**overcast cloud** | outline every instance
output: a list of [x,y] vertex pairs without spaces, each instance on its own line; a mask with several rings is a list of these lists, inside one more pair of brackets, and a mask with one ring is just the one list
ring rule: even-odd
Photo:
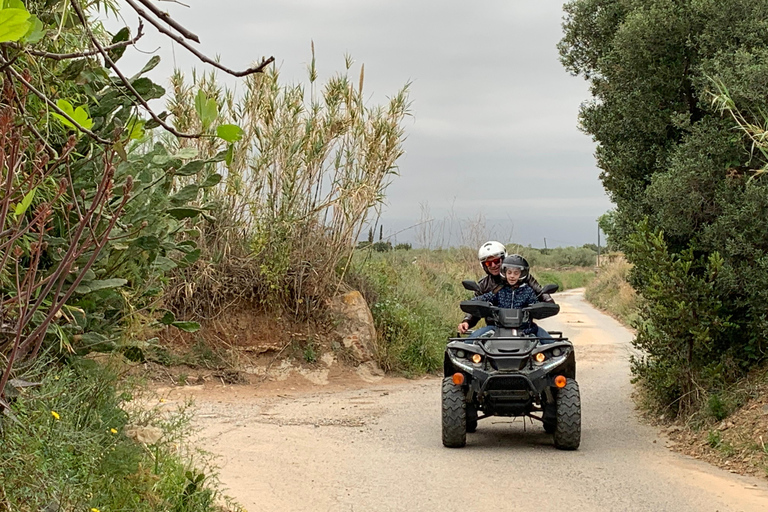
[[[382,216],[385,236],[417,223],[427,203],[432,217],[438,220],[451,216],[455,219],[485,218],[488,236],[524,244],[558,246],[596,242],[596,218],[611,207],[599,181],[591,138],[577,130],[578,106],[589,97],[586,82],[571,76],[561,67],[555,46],[561,37],[562,1],[488,0],[473,2],[450,0],[290,0],[272,1],[224,0],[185,0],[191,8],[164,2],[159,4],[201,38],[200,49],[210,55],[220,55],[223,65],[241,70],[264,56],[274,56],[285,81],[304,81],[313,40],[321,80],[343,69],[344,53],[352,54],[357,64],[365,63],[366,88],[373,103],[380,103],[410,80],[413,118],[407,124],[406,154],[400,161],[400,174],[388,189],[388,204]],[[164,61],[151,76],[165,86],[174,63],[183,69],[203,68],[182,49],[146,28],[147,36],[138,43],[142,51],[157,51]],[[418,228],[398,232],[396,242],[417,242]],[[127,53],[124,66],[141,63],[150,56]],[[135,28],[135,17],[126,5],[125,21]],[[461,243],[456,221],[451,243]]]

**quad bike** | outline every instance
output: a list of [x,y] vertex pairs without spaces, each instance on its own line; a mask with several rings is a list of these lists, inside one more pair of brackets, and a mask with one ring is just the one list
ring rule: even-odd
[[[492,319],[496,327],[495,332],[476,338],[449,338],[444,357],[444,378],[442,384],[442,440],[445,447],[463,447],[466,443],[466,434],[475,432],[479,420],[492,416],[527,416],[543,423],[544,431],[553,435],[555,448],[572,451],[579,447],[581,435],[581,410],[579,386],[575,379],[575,357],[573,344],[559,332],[550,331],[551,339],[521,334],[521,327],[531,320],[551,317],[559,312],[559,306],[553,303],[541,302],[522,309],[502,309],[486,301],[461,301],[460,306],[463,311],[476,317]],[[480,287],[473,281],[463,281],[463,285],[467,290],[477,291]],[[557,285],[546,285],[540,295],[557,291]]]

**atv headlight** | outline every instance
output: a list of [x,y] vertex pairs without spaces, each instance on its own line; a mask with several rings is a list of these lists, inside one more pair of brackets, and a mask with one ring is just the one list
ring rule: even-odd
[[482,361],[482,357],[480,354],[474,353],[471,358],[473,363],[478,364]]
[[546,359],[547,358],[545,353],[544,352],[540,352],[534,355],[534,360],[538,363],[540,364],[544,362]]
[[463,350],[457,350],[456,353],[455,353],[458,358],[464,358],[466,354]]

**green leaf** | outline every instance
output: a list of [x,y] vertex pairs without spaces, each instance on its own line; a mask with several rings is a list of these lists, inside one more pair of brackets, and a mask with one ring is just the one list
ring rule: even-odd
[[106,289],[117,288],[123,286],[129,282],[125,279],[119,278],[111,278],[113,279],[99,280],[95,280],[87,282],[83,282],[76,288],[75,292],[79,294],[85,294],[100,290]]
[[165,94],[165,89],[151,81],[149,78],[141,77],[132,81],[131,84],[136,91],[141,97],[147,101],[160,98]]
[[164,324],[165,325],[170,325],[174,323],[176,321],[175,316],[171,311],[166,311],[162,318],[160,319],[160,323]]
[[128,140],[137,140],[143,138],[145,134],[144,127],[145,122],[142,120],[138,120],[134,117],[128,124],[127,128],[131,131],[128,132]]
[[155,260],[152,264],[154,268],[159,270],[165,272],[169,271],[177,267],[177,264],[171,259],[164,256],[157,256]]
[[142,69],[139,73],[139,74],[143,74],[148,72],[155,68],[160,62],[160,57],[156,55],[152,57]]
[[18,41],[28,33],[32,25],[29,20],[31,15],[21,3],[21,8],[5,8],[0,11],[0,43],[7,42]]
[[19,204],[15,206],[14,215],[17,217],[23,216],[31,204],[36,192],[37,186],[27,193]]
[[200,258],[201,254],[201,249],[198,248],[191,251],[184,256],[180,261],[180,266],[185,267],[194,263]]
[[231,166],[233,160],[234,154],[234,145],[230,144],[228,147],[225,157],[225,161],[227,166]]
[[[57,106],[84,129],[90,129],[93,125],[93,121],[90,117],[86,109],[82,106],[78,107],[74,109],[71,103],[64,99],[59,99],[57,102]],[[56,113],[52,113],[52,115],[68,128],[77,129],[77,127],[65,117]]]
[[45,35],[46,31],[44,25],[40,19],[36,15],[31,15],[28,21],[30,22],[30,27],[22,39],[22,41],[27,43],[32,44],[39,42]]
[[218,153],[214,156],[210,158],[205,162],[209,163],[217,163],[225,161],[227,157],[229,150],[223,150]]
[[217,136],[227,142],[232,143],[238,141],[242,139],[244,133],[242,129],[238,126],[233,124],[224,124],[217,127]]
[[[115,34],[112,39],[110,44],[116,44],[122,42],[128,41],[130,36],[130,31],[128,27],[124,27]],[[126,46],[125,46],[108,51],[108,53],[113,62],[117,62],[122,56],[126,50]]]
[[[150,119],[146,122],[145,127],[146,130],[157,128],[161,124],[154,119]],[[165,120],[168,116],[169,115],[167,111],[163,111],[163,112],[157,115],[157,118],[163,121],[165,121]]]
[[192,218],[196,217],[201,214],[202,210],[200,208],[188,207],[178,207],[176,208],[171,208],[167,210],[168,214],[175,218],[180,220],[186,218]]
[[198,331],[200,329],[200,325],[198,322],[188,321],[177,321],[170,324],[175,327],[185,332],[190,332],[190,333]]
[[177,205],[181,205],[188,202],[196,199],[200,189],[199,185],[195,184],[191,184],[185,186],[177,193],[171,197],[172,204]]
[[215,173],[207,177],[205,181],[199,186],[202,188],[209,188],[215,186],[222,181],[222,175]]
[[204,91],[199,90],[195,99],[195,109],[202,124],[204,131],[208,129],[218,116],[218,107],[214,99],[208,99]]
[[132,244],[144,250],[157,250],[160,246],[160,240],[155,236],[149,235],[145,235],[147,236],[142,236],[133,241]]
[[179,150],[172,158],[179,159],[188,159],[195,158],[198,154],[198,150],[194,148],[190,147],[186,147]]
[[189,176],[194,175],[200,172],[203,168],[207,162],[203,160],[195,160],[189,162],[177,170],[174,174],[180,176]]
[[80,106],[75,109],[73,119],[81,126],[85,129],[90,130],[94,123],[87,112],[84,107]]

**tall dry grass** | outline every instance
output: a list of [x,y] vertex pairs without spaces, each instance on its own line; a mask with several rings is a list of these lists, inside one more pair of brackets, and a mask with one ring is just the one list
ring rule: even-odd
[[[245,91],[239,96],[217,84],[214,75],[193,76],[190,84],[181,73],[174,74],[169,108],[179,129],[205,129],[193,106],[199,90],[220,104],[219,122],[239,124],[243,137],[229,147],[223,140],[212,137],[196,141],[179,141],[179,145],[194,146],[204,158],[227,152],[226,160],[187,178],[188,183],[209,179],[214,170],[221,173],[223,180],[198,200],[217,220],[204,227],[199,245],[204,252],[199,264],[190,268],[171,294],[173,303],[199,313],[221,305],[207,299],[244,294],[252,296],[269,306],[279,306],[298,314],[310,314],[326,298],[336,292],[350,263],[357,240],[366,222],[380,211],[388,185],[397,173],[397,159],[403,154],[404,120],[410,114],[407,84],[383,105],[367,105],[364,89],[364,67],[355,81],[350,75],[354,61],[347,56],[344,71],[319,85],[313,54],[307,84],[282,85],[277,68],[246,78]],[[248,280],[231,279],[232,270],[250,275]]]
[[640,298],[627,280],[631,265],[621,254],[615,254],[610,257],[606,257],[606,263],[600,267],[597,276],[586,286],[585,297],[591,303],[615,317],[628,326],[632,326],[637,319]]

